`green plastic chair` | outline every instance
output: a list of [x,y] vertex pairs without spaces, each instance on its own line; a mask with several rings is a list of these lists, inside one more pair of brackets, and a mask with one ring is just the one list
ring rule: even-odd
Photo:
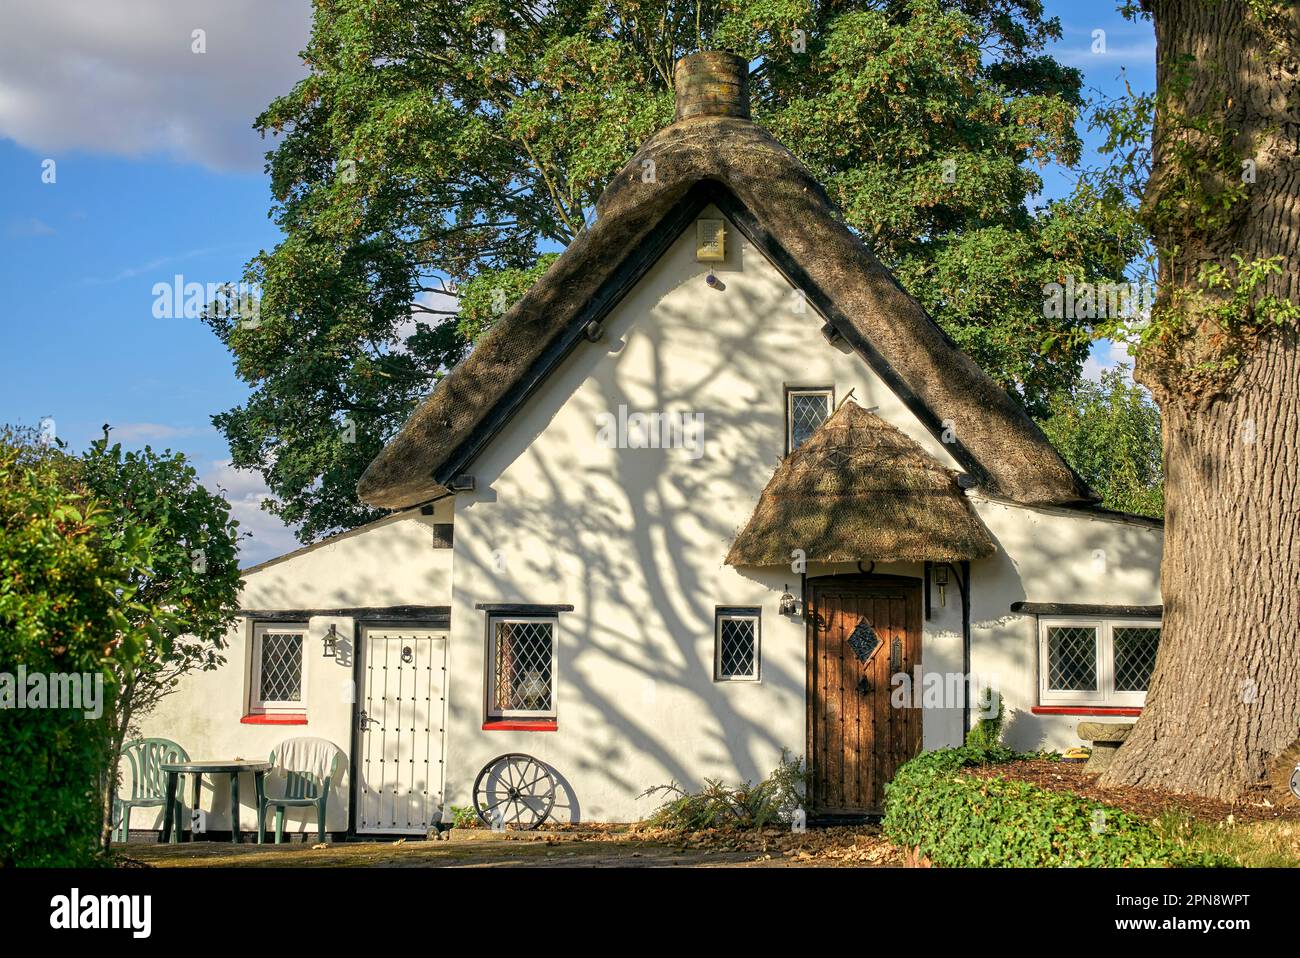
[[[327,806],[332,782],[337,779],[345,759],[343,752],[334,744],[322,739],[302,738],[286,740],[270,753],[269,761],[275,768],[267,777],[267,782],[283,780],[284,794],[280,796],[259,795],[258,822],[258,843],[264,843],[266,811],[272,806],[276,809],[275,843],[283,843],[285,810],[289,807],[316,807],[318,820],[318,841],[325,842]],[[282,756],[289,745],[313,743],[319,746],[321,755],[316,768],[290,769],[277,760],[277,755]]]
[[[115,796],[113,804],[114,823],[118,823],[118,841],[125,843],[128,839],[131,810],[136,807],[160,807],[166,804],[166,774],[160,767],[165,763],[188,762],[189,757],[186,751],[175,742],[161,738],[142,738],[124,743],[122,754],[130,765],[130,798]],[[174,810],[176,826],[171,835],[171,843],[178,843],[182,819],[182,805],[179,788]]]

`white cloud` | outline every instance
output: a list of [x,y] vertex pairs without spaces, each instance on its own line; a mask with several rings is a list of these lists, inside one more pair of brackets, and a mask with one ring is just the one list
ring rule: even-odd
[[[412,310],[406,319],[395,326],[393,340],[390,345],[394,352],[401,353],[405,351],[405,341],[417,331],[417,326],[422,323],[428,326],[435,326],[451,317]],[[419,305],[429,309],[455,311],[459,299],[452,292],[421,292],[414,301]]]
[[[251,127],[254,117],[307,72],[297,55],[305,47],[310,27],[310,0],[43,0],[32,3],[7,3],[0,7],[0,134],[36,152],[53,154],[78,149],[132,156],[160,153],[220,170],[259,170],[268,145]],[[194,30],[204,30],[205,53],[192,52]]]
[[1156,48],[1153,42],[1112,46],[1108,43],[1105,50],[1094,52],[1090,46],[1082,48],[1054,48],[1049,52],[1056,60],[1064,65],[1085,68],[1107,64],[1118,61],[1123,65],[1131,64],[1135,67],[1144,69],[1155,62]]
[[158,442],[194,436],[203,431],[197,427],[177,426],[148,422],[111,424],[110,439],[128,444]]
[[20,237],[31,237],[55,235],[57,231],[48,224],[38,218],[30,218],[11,223],[8,230],[9,236]]
[[1127,378],[1131,378],[1134,362],[1128,342],[1105,339],[1096,343],[1085,361],[1082,372],[1085,379],[1100,383],[1102,372],[1112,369],[1121,363],[1127,367]]
[[240,522],[240,534],[252,534],[240,540],[240,564],[245,567],[276,557],[300,547],[292,529],[261,507],[264,500],[271,498],[271,494],[258,473],[234,468],[230,459],[212,461],[210,470],[200,478],[203,484],[213,491],[220,491],[230,504],[232,516]]

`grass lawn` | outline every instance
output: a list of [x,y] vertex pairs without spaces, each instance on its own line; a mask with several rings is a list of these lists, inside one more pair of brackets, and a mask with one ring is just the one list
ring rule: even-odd
[[1207,823],[1177,814],[1166,814],[1154,822],[1157,830],[1176,838],[1179,842],[1193,849],[1227,855],[1243,867],[1300,868],[1300,822],[1286,820],[1255,822],[1227,822]]

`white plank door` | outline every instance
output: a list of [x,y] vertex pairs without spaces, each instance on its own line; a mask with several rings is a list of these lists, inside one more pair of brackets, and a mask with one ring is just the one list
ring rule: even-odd
[[443,759],[447,634],[428,629],[366,627],[361,630],[362,662],[355,757],[358,806],[357,833],[423,834],[439,820],[443,796]]

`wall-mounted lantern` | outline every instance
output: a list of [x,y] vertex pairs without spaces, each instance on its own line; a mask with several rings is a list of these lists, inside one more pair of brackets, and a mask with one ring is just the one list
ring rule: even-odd
[[946,589],[948,582],[948,577],[949,573],[948,566],[943,564],[936,564],[933,568],[933,581],[939,590],[939,602],[940,606],[946,606]]
[[329,658],[336,658],[337,644],[338,637],[336,625],[332,623],[329,628],[324,638],[324,657]]
[[779,610],[779,614],[788,616],[798,614],[799,608],[798,600],[788,591],[788,584],[780,599]]

